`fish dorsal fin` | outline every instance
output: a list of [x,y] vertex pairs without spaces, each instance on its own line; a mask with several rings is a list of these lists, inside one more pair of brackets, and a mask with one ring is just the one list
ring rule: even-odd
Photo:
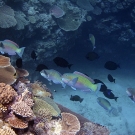
[[94,80],[84,74],[77,71],[75,71],[72,73],[80,75],[88,79],[90,82],[95,83]]
[[3,41],[8,42],[15,45],[15,46],[19,48],[19,46],[14,42],[10,40],[7,39]]

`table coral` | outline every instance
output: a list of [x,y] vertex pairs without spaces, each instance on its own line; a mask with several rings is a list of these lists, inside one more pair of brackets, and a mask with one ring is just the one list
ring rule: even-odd
[[4,83],[0,83],[0,103],[3,104],[7,104],[12,101],[15,97],[16,95],[17,97],[17,94],[15,90],[9,85]]
[[7,119],[8,123],[11,127],[20,129],[24,129],[28,127],[28,122],[25,121],[16,117],[13,113],[11,114],[10,112],[10,117]]
[[4,68],[0,68],[0,83],[3,83],[1,82],[8,84],[13,84],[16,80],[16,76],[15,78],[16,71],[14,67],[10,65],[10,66]]
[[8,57],[6,57],[2,55],[0,55],[0,67],[5,67],[10,66],[11,62],[10,64],[10,58]]
[[66,134],[76,135],[76,134],[80,129],[80,123],[77,117],[74,115],[70,113],[67,113],[63,112],[62,114],[61,112],[62,118],[62,125],[61,123],[62,127],[62,133],[61,134],[65,135],[63,134],[67,135]]

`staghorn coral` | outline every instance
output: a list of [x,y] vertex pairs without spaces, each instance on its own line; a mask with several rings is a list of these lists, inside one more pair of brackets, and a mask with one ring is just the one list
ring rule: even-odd
[[33,95],[37,97],[51,97],[52,96],[50,92],[47,91],[49,91],[47,87],[45,86],[47,85],[42,85],[40,82],[36,81],[33,83],[31,83],[30,87]]
[[11,109],[14,113],[19,115],[23,117],[30,117],[32,120],[35,116],[30,106],[29,107],[25,101],[23,101],[24,96],[28,93],[28,92],[27,88],[24,92],[24,93],[21,94],[21,97],[17,97],[19,98],[11,107]]
[[8,84],[13,84],[16,80],[16,76],[15,78],[16,71],[14,67],[10,65],[10,66],[4,68],[0,68],[0,83],[3,83],[1,82]]
[[57,117],[60,113],[60,110],[56,104],[51,98],[47,97],[43,98],[43,99],[35,97],[34,98],[34,103],[33,110],[35,114],[35,115],[45,120],[50,120],[52,117],[53,116]]
[[17,94],[15,90],[9,85],[4,83],[0,83],[0,104],[7,104],[12,101],[15,97],[16,95],[17,97]]
[[0,69],[2,67],[6,67],[11,65],[10,60],[11,59],[2,55],[0,55]]
[[84,126],[82,127],[79,135],[83,135],[81,134],[86,135],[109,135],[110,134],[107,128],[98,124],[90,122],[86,122],[82,125]]
[[74,115],[70,113],[67,113],[63,112],[62,114],[61,112],[62,118],[62,125],[61,123],[62,127],[62,131],[61,134],[66,135],[66,134],[69,135],[67,134],[75,135],[76,135],[76,134],[80,129],[80,123],[77,117]]
[[9,115],[11,116],[6,120],[11,127],[20,129],[24,129],[28,127],[28,122],[27,122],[23,120],[18,118],[11,112]]
[[1,7],[0,8],[0,27],[3,28],[7,28],[15,26],[17,23],[16,19],[14,17],[14,10],[10,7],[6,5],[5,5]]
[[9,127],[5,125],[6,126],[2,126],[0,129],[0,135],[17,135],[14,131],[14,130]]

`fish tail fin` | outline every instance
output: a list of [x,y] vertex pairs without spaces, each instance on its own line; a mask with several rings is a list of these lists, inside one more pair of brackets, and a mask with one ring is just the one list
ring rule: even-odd
[[117,103],[117,98],[119,97],[114,97],[114,98]]
[[73,64],[69,64],[68,66],[69,70]]
[[22,57],[25,47],[21,47],[23,48],[19,48],[16,53],[21,57]]
[[83,100],[83,99],[82,97],[80,100],[80,104]]
[[113,79],[114,84],[115,83],[115,79]]

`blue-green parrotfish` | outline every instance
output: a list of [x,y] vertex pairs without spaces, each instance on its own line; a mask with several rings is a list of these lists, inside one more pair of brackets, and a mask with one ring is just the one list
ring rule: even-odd
[[94,84],[94,81],[89,77],[82,73],[76,71],[72,73],[66,73],[62,75],[62,80],[65,84],[69,85],[72,89],[77,90],[75,89],[79,89],[83,91],[92,91],[96,92],[94,91],[99,91],[101,86],[101,83],[97,84]]
[[65,87],[65,85],[61,79],[61,77],[62,75],[57,71],[53,69],[44,69],[40,72],[41,76],[42,76],[46,79],[51,82],[51,81],[56,84],[62,84],[63,87]]
[[0,41],[0,51],[2,54],[7,53],[9,55],[16,55],[17,54],[21,57],[22,57],[25,47],[19,48],[19,46],[14,42],[10,40],[3,40],[5,41]]

